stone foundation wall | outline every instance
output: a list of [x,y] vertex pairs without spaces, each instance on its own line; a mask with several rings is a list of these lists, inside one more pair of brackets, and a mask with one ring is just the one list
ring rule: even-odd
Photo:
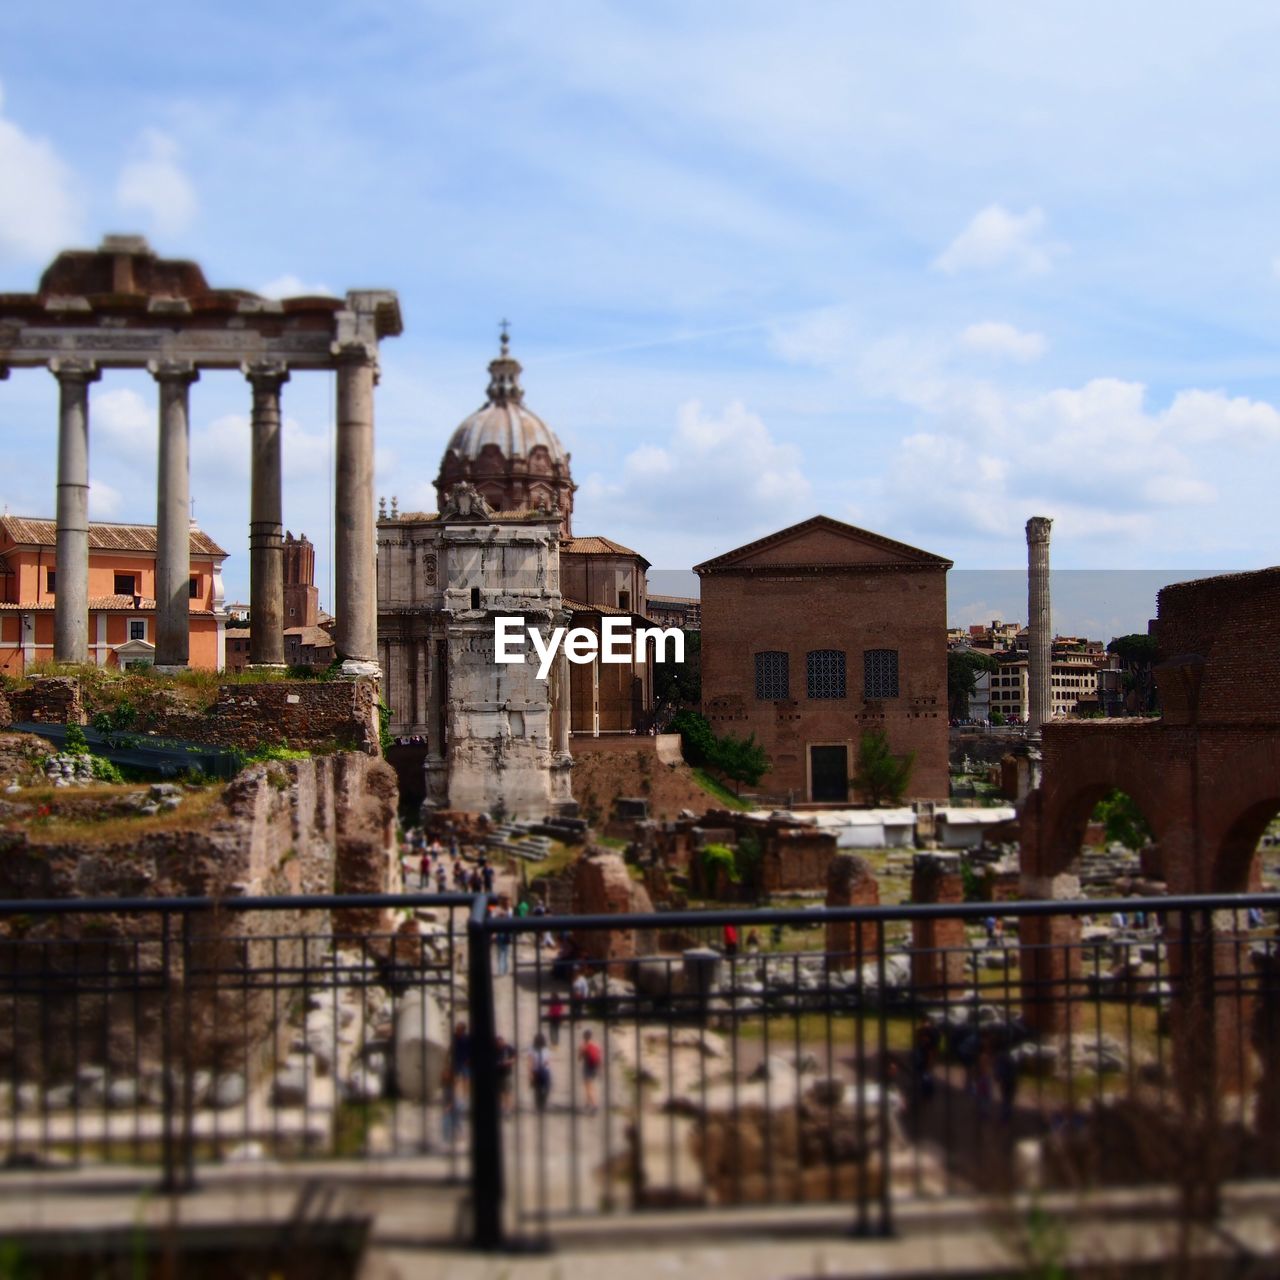
[[806,827],[770,829],[762,860],[762,888],[768,893],[820,889],[828,885],[828,874],[836,855],[836,834]]
[[[265,1044],[289,1002],[238,984],[237,973],[301,964],[306,936],[329,931],[324,913],[214,911],[191,919],[192,959],[218,969],[217,987],[205,976],[182,1001],[184,976],[179,917],[170,920],[169,969],[164,971],[160,916],[134,914],[11,916],[0,918],[0,986],[9,987],[22,974],[40,975],[32,994],[0,1008],[0,1063],[17,1056],[25,1074],[39,1067],[48,1080],[67,1074],[74,1065],[106,1060],[124,1069],[158,1059],[162,1006],[192,1010],[183,1035],[197,1065],[240,1060],[246,1043]],[[154,830],[115,840],[35,840],[29,831],[6,831],[0,866],[0,898],[25,899],[214,897],[398,891],[400,874],[394,839],[395,775],[383,761],[350,753],[253,766],[232,781],[199,829]],[[331,923],[337,929],[360,927],[391,932],[394,920],[348,915]],[[95,973],[112,975],[105,985],[120,994],[90,998],[72,993]],[[135,973],[149,974],[144,984],[132,982]]]
[[[862,858],[850,853],[839,853],[828,859],[826,905],[830,907],[879,906],[878,883],[869,864]],[[830,968],[842,970],[874,962],[880,943],[880,931],[877,925],[843,921],[827,923],[826,940],[827,963]]]
[[[135,702],[136,718],[127,731],[242,749],[249,753],[285,743],[291,748],[318,752],[353,751],[371,755],[380,754],[377,684],[372,679],[271,681],[221,686],[215,704],[207,711],[194,708],[157,679],[146,691],[146,697]],[[6,695],[8,711],[0,700],[0,716],[5,722],[84,723],[90,718],[76,678],[49,677],[33,681],[29,687]]]

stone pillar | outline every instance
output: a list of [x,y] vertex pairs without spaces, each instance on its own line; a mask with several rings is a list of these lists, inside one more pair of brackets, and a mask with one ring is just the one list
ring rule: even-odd
[[251,666],[284,667],[284,597],[282,500],[281,389],[290,376],[283,363],[276,361],[247,362],[242,368],[252,388],[252,436],[250,536],[250,662]]
[[335,642],[345,675],[379,677],[376,643],[376,551],[374,501],[374,446],[373,393],[376,377],[376,356],[372,347],[361,342],[335,346],[337,369],[337,429],[335,471]]
[[54,662],[83,663],[88,662],[88,579],[89,575],[88,508],[89,481],[88,464],[88,386],[101,376],[93,362],[71,358],[50,361],[50,369],[59,382],[60,402],[56,512],[56,565]]
[[[861,857],[848,853],[840,853],[832,857],[828,865],[826,899],[827,907],[879,906],[878,882],[868,863]],[[872,923],[862,924],[852,920],[827,923],[825,942],[826,964],[829,969],[844,970],[876,964],[880,940],[880,926]]]
[[1038,736],[1042,723],[1052,718],[1052,631],[1049,574],[1049,544],[1052,519],[1034,515],[1026,523],[1026,534],[1028,549],[1028,734]]
[[[917,990],[944,989],[952,999],[968,986],[968,943],[963,920],[943,918],[913,920],[911,962],[913,988]],[[910,899],[913,904],[961,904],[964,900],[964,888],[959,854],[929,852],[914,857]]]
[[159,384],[159,446],[157,503],[156,614],[155,669],[173,671],[186,669],[189,659],[190,598],[189,387],[200,376],[192,361],[164,360],[150,363],[148,368]]
[[[1023,916],[1019,923],[1019,958],[1023,1018],[1027,1024],[1041,1034],[1069,1034],[1075,1025],[1085,1025],[1085,1009],[1078,1003],[1085,993],[1081,952],[1081,924],[1079,915]],[[1079,900],[1082,894],[1079,878],[1069,873],[1050,877],[1023,875],[1019,897],[1024,900]]]
[[556,731],[555,752],[557,756],[566,757],[570,755],[571,681],[570,665],[567,656],[562,646],[557,658],[556,683]]

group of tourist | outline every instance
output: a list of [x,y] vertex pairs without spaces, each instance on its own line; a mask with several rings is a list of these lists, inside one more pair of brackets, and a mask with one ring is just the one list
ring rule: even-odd
[[[445,1140],[451,1142],[461,1135],[461,1119],[470,1095],[473,1070],[473,1038],[466,1021],[459,1020],[453,1028],[448,1055],[441,1076],[443,1096],[443,1127]],[[525,1055],[528,1086],[538,1113],[546,1112],[554,1083],[555,1061],[552,1051],[559,1043],[560,1023],[552,1021],[550,1038],[539,1030]],[[598,1109],[597,1083],[604,1065],[603,1051],[591,1028],[583,1028],[577,1052],[585,1114],[594,1115]],[[518,1058],[516,1047],[500,1035],[494,1037],[494,1058],[501,1111],[505,1117],[515,1112],[515,1075]]]

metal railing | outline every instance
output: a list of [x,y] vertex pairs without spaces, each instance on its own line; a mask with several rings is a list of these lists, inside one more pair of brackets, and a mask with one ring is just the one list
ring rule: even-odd
[[[491,919],[479,903],[472,915],[472,996],[487,1013],[476,1042],[473,1186],[477,1243],[492,1249],[511,1236],[547,1243],[559,1222],[605,1213],[831,1203],[848,1205],[855,1234],[890,1234],[902,1200],[1041,1187],[1162,1184],[1176,1188],[1190,1212],[1212,1214],[1221,1182],[1280,1169],[1274,1126],[1280,1113],[1280,966],[1274,922],[1280,896],[1238,896],[763,911],[738,908],[704,912]],[[520,1061],[502,1063],[492,1049],[495,1034],[517,1049]],[[507,952],[495,967],[477,962],[482,940]],[[1249,910],[1267,913],[1267,927],[1250,928]]]
[[[407,894],[395,897],[367,896],[0,902],[0,1142],[7,1167],[158,1165],[165,1190],[190,1189],[203,1161],[423,1155],[427,1172],[444,1179],[464,1176],[466,1155],[461,1119],[441,1085],[442,1049],[465,997],[453,981],[456,953],[463,941],[453,910],[471,905],[470,895]],[[423,929],[418,915],[436,916]]]
[[598,1215],[822,1204],[844,1206],[852,1232],[890,1234],[901,1204],[958,1194],[1091,1185],[1172,1185],[1190,1213],[1212,1214],[1222,1182],[1277,1171],[1280,1124],[1280,895],[1179,898],[532,917],[495,916],[485,895],[407,893],[396,896],[5,902],[0,905],[0,1148],[9,1167],[106,1164],[156,1169],[167,1190],[187,1190],[212,1161],[411,1157],[425,1179],[469,1182],[473,1241],[480,1248],[551,1239],[561,1224]]

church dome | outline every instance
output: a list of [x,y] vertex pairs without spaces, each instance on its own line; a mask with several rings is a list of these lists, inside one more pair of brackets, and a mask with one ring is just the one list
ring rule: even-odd
[[524,405],[524,391],[520,384],[521,365],[510,354],[508,332],[503,328],[500,355],[488,365],[490,377],[485,404],[456,427],[447,444],[436,484],[441,509],[453,484],[464,482],[474,484],[495,510],[508,511],[537,508],[560,508],[565,536],[571,536],[570,516],[574,486],[570,473],[570,456],[547,424]]
[[490,380],[485,404],[461,423],[452,434],[446,449],[460,460],[474,460],[479,458],[487,446],[494,446],[507,459],[528,459],[538,447],[546,450],[549,461],[564,465],[568,459],[560,442],[544,421],[523,405],[524,392],[518,380],[523,367],[509,354],[507,338],[504,332],[501,355],[489,364]]

